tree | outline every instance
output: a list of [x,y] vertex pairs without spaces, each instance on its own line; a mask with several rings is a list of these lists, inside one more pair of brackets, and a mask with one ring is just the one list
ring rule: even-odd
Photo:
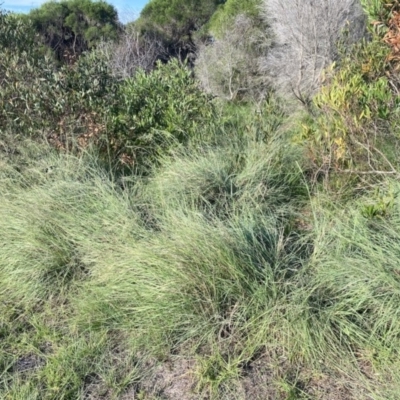
[[211,43],[199,44],[198,55],[195,64],[195,72],[197,77],[200,81],[204,90],[212,95],[230,100],[235,100],[251,97],[257,99],[263,96],[266,89],[259,71],[258,64],[261,54],[265,51],[264,47],[269,43],[268,39],[265,35],[265,31],[261,30],[254,24],[254,20],[240,13],[219,36],[213,39]]
[[107,41],[98,46],[98,50],[105,56],[110,70],[115,77],[122,78],[126,78],[134,76],[136,72],[140,69],[148,72],[154,68],[157,60],[162,59],[165,54],[165,50],[160,40],[145,34],[141,35],[133,23],[125,28],[124,34],[121,34],[117,42]]
[[82,53],[98,44],[102,38],[112,39],[116,39],[121,28],[119,23],[116,9],[104,1],[80,0],[64,0],[60,2],[51,1],[44,4],[39,8],[32,10],[29,15],[36,30],[41,34],[44,43],[50,47],[56,53],[56,57],[60,60],[74,59]]
[[345,49],[366,36],[366,18],[359,0],[264,0],[263,5],[264,16],[274,32],[274,46],[262,62],[262,69],[278,91],[286,96],[293,95],[304,104],[308,105],[312,96],[320,86],[322,73],[334,61],[338,60],[340,43]]
[[253,25],[259,27],[264,25],[260,12],[262,0],[227,0],[225,3],[220,5],[211,18],[208,25],[208,29],[211,34],[216,37],[222,36],[234,24],[235,20],[239,15],[243,15],[252,20]]
[[261,15],[261,0],[227,0],[225,4],[220,5],[217,10],[211,18],[207,28],[209,34],[212,39],[199,44],[198,47],[195,72],[206,92],[229,100],[253,98],[259,100],[264,94],[266,88],[259,70],[259,58],[264,55],[271,42],[269,36],[268,27]]
[[170,55],[174,56],[179,55],[184,58],[195,48],[193,38],[193,34],[201,29],[215,11],[218,5],[224,3],[226,0],[151,0],[142,11],[137,26],[144,32],[150,33],[159,37],[164,43],[169,50]]

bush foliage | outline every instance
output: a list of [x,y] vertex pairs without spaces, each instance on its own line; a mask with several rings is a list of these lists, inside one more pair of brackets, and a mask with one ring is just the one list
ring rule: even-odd
[[174,60],[164,65],[159,62],[157,68],[148,74],[143,70],[139,72],[132,78],[126,80],[121,84],[117,95],[120,100],[113,111],[111,122],[111,146],[116,154],[126,154],[132,157],[132,162],[141,164],[154,161],[157,156],[166,151],[172,146],[187,144],[191,141],[199,142],[208,140],[212,135],[215,118],[215,114],[213,106],[206,95],[202,93],[187,67],[180,65],[179,61]]
[[260,27],[264,26],[260,13],[261,0],[229,0],[218,6],[217,10],[213,14],[208,23],[208,30],[214,35],[218,37],[224,34],[225,32],[230,30],[236,19],[239,15],[243,15],[251,19],[254,25]]
[[60,2],[52,1],[45,3],[38,8],[32,10],[29,14],[29,18],[32,22],[34,28],[40,35],[44,44],[50,47],[55,53],[57,59],[71,62],[83,52],[95,46],[102,38],[109,39],[116,39],[120,28],[117,12],[115,8],[104,1],[80,0],[64,0]]
[[162,40],[169,49],[170,55],[178,55],[184,57],[194,50],[194,35],[207,23],[219,4],[224,2],[224,0],[151,0],[142,11],[139,19],[135,25],[139,27],[142,31],[156,36]]

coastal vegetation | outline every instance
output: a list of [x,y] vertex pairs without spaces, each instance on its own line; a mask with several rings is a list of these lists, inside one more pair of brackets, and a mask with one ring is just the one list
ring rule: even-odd
[[105,2],[65,0],[47,3],[27,15],[0,12],[0,398],[14,400],[138,399],[203,400],[398,399],[400,390],[400,102],[400,3],[396,0],[266,0],[219,1],[151,0],[134,23],[120,24],[116,10]]

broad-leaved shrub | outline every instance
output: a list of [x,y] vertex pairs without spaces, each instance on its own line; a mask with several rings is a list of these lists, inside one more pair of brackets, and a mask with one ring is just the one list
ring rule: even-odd
[[173,60],[167,64],[158,63],[157,68],[151,72],[140,71],[132,78],[125,80],[119,88],[118,101],[111,120],[110,147],[117,156],[125,155],[130,157],[133,163],[141,165],[153,162],[159,151],[166,152],[172,145],[185,144],[190,141],[203,140],[212,133],[215,123],[215,114],[213,105],[209,98],[201,91],[188,68],[179,64],[179,60]]

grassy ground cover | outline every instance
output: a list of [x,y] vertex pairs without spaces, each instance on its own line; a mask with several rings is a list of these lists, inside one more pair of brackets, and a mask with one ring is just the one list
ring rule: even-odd
[[[37,101],[43,71],[31,65],[35,86],[21,85],[13,70],[27,61],[23,56],[13,68],[1,57],[0,73],[13,77],[0,91],[3,108],[0,129],[0,398],[13,400],[138,399],[229,400],[262,399],[386,400],[399,398],[400,298],[400,224],[398,63],[387,38],[393,38],[396,3],[363,2],[377,31],[326,72],[324,86],[305,110],[269,93],[265,100],[233,102],[211,99],[201,92],[190,71],[176,61],[122,82],[108,75],[106,64],[96,64],[96,53],[84,56],[73,66],[62,66],[58,75],[46,70],[53,78],[41,93],[51,112],[44,112]],[[88,79],[95,64],[95,73],[113,81],[97,94]],[[62,106],[55,111],[52,102],[63,96],[75,106],[67,124]],[[18,93],[19,109],[8,105]],[[87,92],[78,92],[82,79],[88,85]],[[148,94],[146,107],[142,107],[141,92]],[[181,110],[199,113],[197,120]]]
[[318,190],[311,196],[299,164],[301,152],[294,145],[279,157],[283,136],[275,136],[268,143],[249,140],[240,146],[231,141],[219,147],[180,153],[162,160],[152,175],[124,182],[103,171],[92,154],[68,155],[29,142],[20,145],[17,159],[3,157],[1,175],[0,229],[3,237],[0,253],[1,305],[1,397],[13,399],[142,398],[173,398],[177,393],[184,398],[351,398],[396,399],[398,389],[399,283],[397,263],[400,215],[397,180],[383,182],[374,199],[370,192],[342,207]]

